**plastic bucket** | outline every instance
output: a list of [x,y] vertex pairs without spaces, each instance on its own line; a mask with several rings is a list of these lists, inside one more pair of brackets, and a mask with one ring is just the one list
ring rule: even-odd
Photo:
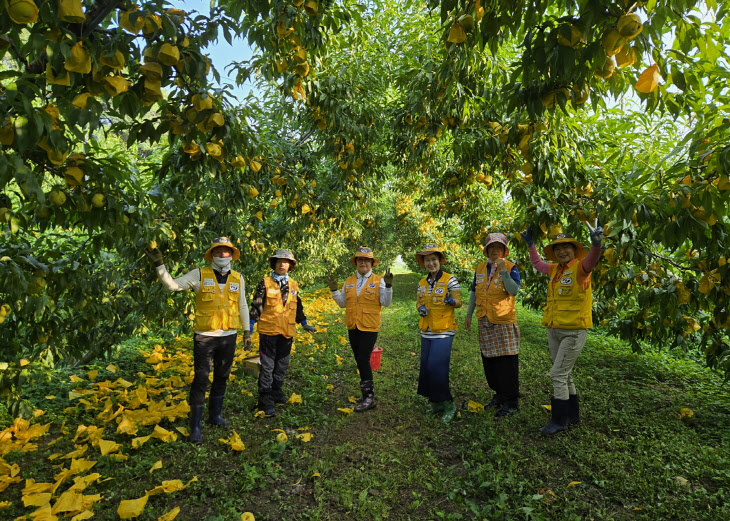
[[380,368],[381,362],[382,348],[375,346],[371,352],[370,363],[372,370],[379,370]]

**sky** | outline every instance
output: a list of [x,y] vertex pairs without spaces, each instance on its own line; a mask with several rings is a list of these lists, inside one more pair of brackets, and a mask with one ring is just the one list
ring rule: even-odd
[[[234,86],[233,93],[239,100],[243,100],[254,87],[250,80],[240,87],[235,85],[235,74],[229,74],[225,69],[232,61],[244,61],[250,59],[252,51],[245,39],[239,38],[234,38],[233,45],[229,45],[220,32],[218,42],[204,49],[203,53],[208,54],[221,77],[221,84],[230,84]],[[206,16],[210,15],[210,0],[168,0],[171,6],[188,12],[195,11]],[[210,81],[215,81],[212,75]]]

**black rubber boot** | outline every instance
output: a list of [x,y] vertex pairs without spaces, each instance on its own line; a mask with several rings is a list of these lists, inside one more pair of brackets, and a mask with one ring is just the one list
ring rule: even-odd
[[495,413],[495,417],[502,417],[507,416],[515,412],[519,409],[517,400],[506,400],[503,404]]
[[504,403],[504,399],[499,395],[495,394],[491,401],[486,405],[485,404],[485,408],[498,408],[502,407]]
[[569,395],[568,405],[567,422],[568,426],[576,425],[580,423],[579,403],[578,394]]
[[357,412],[362,412],[376,407],[374,393],[374,386],[372,380],[367,380],[360,383],[363,399],[354,409]]
[[189,426],[190,431],[189,440],[191,443],[198,444],[202,443],[202,418],[204,405],[195,405],[190,407]]
[[285,404],[288,401],[281,387],[277,387],[274,383],[272,386],[272,393],[275,405]]
[[230,426],[230,422],[228,422],[222,418],[221,413],[222,411],[223,395],[219,396],[212,396],[212,394],[209,398],[209,416],[208,423],[212,425],[227,427]]
[[567,430],[569,400],[559,400],[551,397],[551,421],[544,427],[538,430],[544,435],[552,435]]

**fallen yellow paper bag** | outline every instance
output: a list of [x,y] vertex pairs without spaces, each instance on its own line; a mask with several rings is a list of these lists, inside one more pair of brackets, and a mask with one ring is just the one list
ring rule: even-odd
[[146,493],[143,497],[132,500],[122,500],[117,510],[117,513],[121,519],[128,519],[139,516],[145,507],[149,496]]

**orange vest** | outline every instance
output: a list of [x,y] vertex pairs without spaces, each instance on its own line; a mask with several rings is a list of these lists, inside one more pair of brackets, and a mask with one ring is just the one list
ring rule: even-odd
[[295,336],[296,332],[296,320],[297,304],[298,286],[297,282],[289,278],[289,293],[286,304],[283,303],[279,284],[270,276],[266,276],[264,280],[266,287],[266,298],[264,306],[258,322],[258,329],[259,333],[273,336],[278,335],[282,335],[287,338],[291,338]]
[[448,293],[448,284],[451,274],[443,272],[441,277],[434,285],[431,295],[428,294],[429,286],[426,278],[421,279],[419,286],[417,300],[417,307],[425,306],[429,311],[426,317],[421,317],[419,323],[420,330],[425,332],[427,329],[433,333],[440,333],[446,331],[454,331],[458,329],[457,325],[454,318],[455,308],[443,303]]
[[[486,287],[488,280],[487,261],[478,264],[476,271],[476,283],[475,287],[476,303],[476,314],[478,319],[486,316],[489,321],[494,324],[511,324],[516,322],[515,297],[511,295],[505,290],[503,282],[498,273],[494,274],[488,288]],[[505,260],[506,268],[509,272],[514,266],[514,264]]]
[[592,327],[592,293],[590,277],[588,279],[588,286],[585,290],[577,283],[577,272],[580,261],[575,260],[566,267],[559,280],[553,284],[559,265],[550,263],[549,273],[551,278],[547,292],[547,304],[542,321],[543,325],[550,328],[577,329],[587,329]]
[[241,328],[239,305],[241,278],[240,273],[231,270],[223,290],[221,291],[212,267],[200,268],[201,279],[199,288],[196,294],[195,331],[236,330]]
[[345,282],[346,310],[345,320],[347,329],[352,330],[356,328],[361,331],[378,332],[381,324],[381,307],[379,290],[382,277],[373,273],[366,282],[361,290],[360,295],[357,295],[357,276],[353,275],[347,278]]

